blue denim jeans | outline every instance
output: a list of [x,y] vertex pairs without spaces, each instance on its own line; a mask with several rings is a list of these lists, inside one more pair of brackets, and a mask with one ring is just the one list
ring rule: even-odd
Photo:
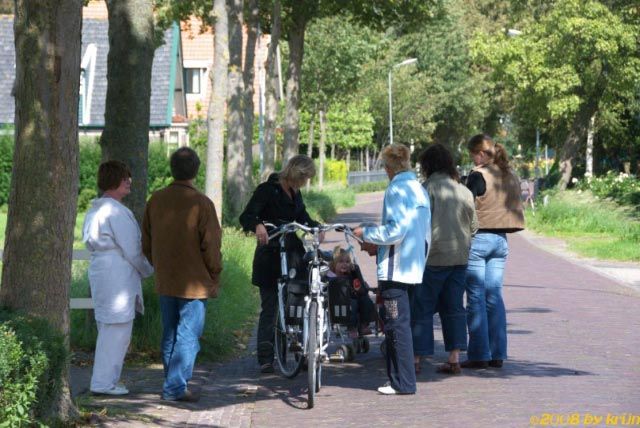
[[380,281],[379,284],[385,308],[384,323],[386,350],[387,373],[392,387],[400,393],[411,394],[416,393],[416,381],[410,323],[410,307],[407,289],[415,285],[404,284],[390,281]]
[[445,350],[449,352],[455,349],[466,350],[467,342],[466,315],[463,300],[465,288],[465,277],[467,265],[442,267],[426,266],[422,283],[415,286],[410,294],[411,308],[411,326],[414,351],[414,355],[419,356],[434,355],[434,345],[433,320],[435,312],[439,312],[442,326]]
[[162,395],[163,399],[174,400],[181,398],[185,393],[188,382],[191,378],[196,357],[200,349],[199,339],[203,332],[204,327],[207,299],[189,299],[166,296],[160,296],[160,308],[162,317],[163,331],[161,349],[165,378]]
[[472,361],[505,360],[507,356],[506,312],[502,296],[503,281],[505,264],[508,253],[508,244],[505,234],[487,233],[478,233],[472,241],[466,276],[467,310],[467,321],[469,333],[469,341],[467,353],[468,359]]

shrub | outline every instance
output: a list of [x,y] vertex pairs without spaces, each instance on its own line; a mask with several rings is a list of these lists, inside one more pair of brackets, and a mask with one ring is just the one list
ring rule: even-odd
[[[347,182],[347,169],[346,162],[342,160],[325,159],[324,166],[324,182],[335,182],[345,185]],[[313,183],[317,183],[318,179],[318,175],[316,172],[316,175],[312,181]],[[319,170],[319,162],[315,159],[316,170]]]
[[5,310],[0,310],[0,360],[0,426],[17,426],[35,423],[36,419],[42,417],[54,399],[58,397],[62,383],[62,376],[67,357],[63,336],[56,332],[45,320],[26,316]]
[[4,129],[0,129],[0,205],[4,205],[8,203],[12,170],[12,164],[14,144],[14,138],[12,133],[4,132]]
[[622,205],[640,206],[640,180],[628,174],[609,171],[605,176],[599,177],[590,177],[579,181],[576,186],[579,190],[590,190],[595,195],[602,198],[610,198]]

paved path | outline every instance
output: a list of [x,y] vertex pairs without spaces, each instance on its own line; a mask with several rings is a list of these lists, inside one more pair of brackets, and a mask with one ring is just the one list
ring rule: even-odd
[[[101,424],[105,426],[229,426],[233,427],[346,426],[520,427],[530,426],[530,422],[549,422],[546,426],[568,426],[579,419],[581,426],[589,416],[604,418],[598,426],[605,426],[607,416],[611,426],[629,426],[630,415],[636,415],[635,426],[640,426],[640,294],[631,287],[534,245],[534,237],[511,234],[504,293],[507,310],[510,357],[501,370],[464,371],[463,376],[449,377],[435,373],[435,365],[445,358],[440,331],[436,332],[436,356],[424,364],[422,373],[418,378],[418,393],[413,396],[380,396],[374,389],[386,381],[384,363],[378,348],[380,338],[373,338],[371,353],[358,355],[353,363],[325,365],[322,386],[315,409],[306,410],[306,375],[289,381],[277,375],[260,376],[252,355],[227,364],[200,366],[194,382],[203,386],[203,399],[197,404],[168,404],[158,399],[162,374],[161,367],[127,371],[125,378],[133,394],[125,399],[90,398],[89,404],[99,406],[113,406],[124,411],[121,417]],[[356,207],[343,212],[335,221],[347,222],[375,221],[381,206],[381,193],[360,195]],[[372,282],[376,275],[373,260],[359,252],[359,262],[366,278]],[[329,235],[325,247],[337,245],[337,235]],[[80,379],[82,370],[75,369],[75,377]],[[615,416],[627,417],[613,424]]]

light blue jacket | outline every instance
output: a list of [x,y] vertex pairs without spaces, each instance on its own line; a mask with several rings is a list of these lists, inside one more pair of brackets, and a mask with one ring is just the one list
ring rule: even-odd
[[363,237],[364,241],[379,245],[377,256],[377,272],[379,281],[392,281],[410,284],[416,284],[421,283],[431,240],[431,219],[429,198],[427,192],[418,181],[414,172],[406,171],[394,176],[385,192],[381,226],[363,227]]

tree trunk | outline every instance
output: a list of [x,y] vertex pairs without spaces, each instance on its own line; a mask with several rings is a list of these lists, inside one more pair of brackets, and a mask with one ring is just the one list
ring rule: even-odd
[[364,169],[364,161],[363,157],[364,155],[364,151],[363,149],[359,149],[359,164],[358,169],[359,171],[363,171]]
[[351,151],[349,148],[348,148],[346,148],[346,164],[347,174],[350,170]]
[[314,141],[315,119],[315,114],[312,114],[311,119],[309,126],[309,134],[307,152],[307,156],[312,159]]
[[324,178],[325,149],[326,139],[326,115],[324,109],[320,109],[319,113],[320,129],[319,155],[319,163],[318,180],[318,184],[319,190],[323,190]]
[[558,187],[562,190],[566,189],[571,179],[573,164],[577,155],[581,140],[585,138],[591,117],[597,112],[597,100],[588,100],[581,107],[573,121],[568,135],[563,146],[560,157],[560,171],[561,175]]
[[205,188],[206,195],[214,202],[220,223],[222,222],[223,202],[223,178],[224,170],[223,166],[224,152],[224,127],[227,86],[228,56],[228,18],[225,0],[214,0],[213,11],[215,20],[214,35],[214,64],[209,76],[212,88],[207,119],[208,134],[207,143],[207,154]]
[[114,159],[125,162],[131,170],[133,179],[131,194],[123,200],[134,213],[138,221],[141,222],[146,200],[150,110],[151,80],[152,65],[156,46],[154,39],[153,0],[108,0],[109,30],[108,29],[109,49],[107,60],[107,89],[105,111],[105,127],[100,140],[103,161]]
[[335,160],[335,148],[336,148],[335,144],[331,144],[331,152],[330,156],[332,160]]
[[278,76],[280,72],[277,66],[277,55],[281,29],[281,18],[280,20],[281,9],[280,0],[275,0],[273,8],[273,19],[271,33],[271,40],[268,52],[266,65],[265,100],[265,117],[264,140],[264,168],[262,172],[261,179],[266,180],[269,175],[275,171],[276,127],[276,123],[279,105],[277,96],[278,90]]
[[[69,296],[74,228],[76,216],[79,174],[78,169],[78,118],[81,51],[82,0],[34,1],[16,0],[14,29],[16,59],[15,76],[15,147],[9,199],[0,300],[1,305],[47,319],[68,341],[69,329]],[[63,420],[74,419],[77,414],[70,396],[67,365],[64,370],[62,390],[55,396],[43,415],[36,415],[45,418],[57,417]]]
[[292,21],[293,21],[288,33],[289,57],[288,71],[286,89],[286,110],[284,130],[283,164],[292,157],[298,154],[299,146],[299,109],[301,98],[300,84],[301,72],[304,50],[304,38],[307,21],[305,14],[303,12],[304,2],[293,1]]
[[365,171],[369,172],[370,170],[370,162],[369,153],[369,149],[368,145],[365,149]]
[[590,118],[587,135],[586,160],[586,168],[585,177],[593,177],[593,147],[594,143],[595,123],[595,114]]
[[245,160],[245,175],[246,185],[248,189],[253,189],[253,154],[252,150],[253,142],[254,106],[254,87],[255,73],[254,69],[255,65],[255,56],[259,25],[259,13],[258,0],[248,0],[248,4],[247,8],[249,15],[247,22],[247,39],[245,51],[244,71],[243,72],[245,93],[244,126],[245,142],[244,146]]
[[244,199],[250,190],[245,178],[245,167],[246,163],[244,148],[245,143],[244,122],[244,80],[242,70],[242,57],[243,37],[242,32],[243,16],[243,0],[228,0],[229,25],[229,43],[228,94],[227,135],[228,140],[227,149],[227,196],[226,200],[229,205],[228,213],[233,217],[237,216],[241,211],[244,205]]

